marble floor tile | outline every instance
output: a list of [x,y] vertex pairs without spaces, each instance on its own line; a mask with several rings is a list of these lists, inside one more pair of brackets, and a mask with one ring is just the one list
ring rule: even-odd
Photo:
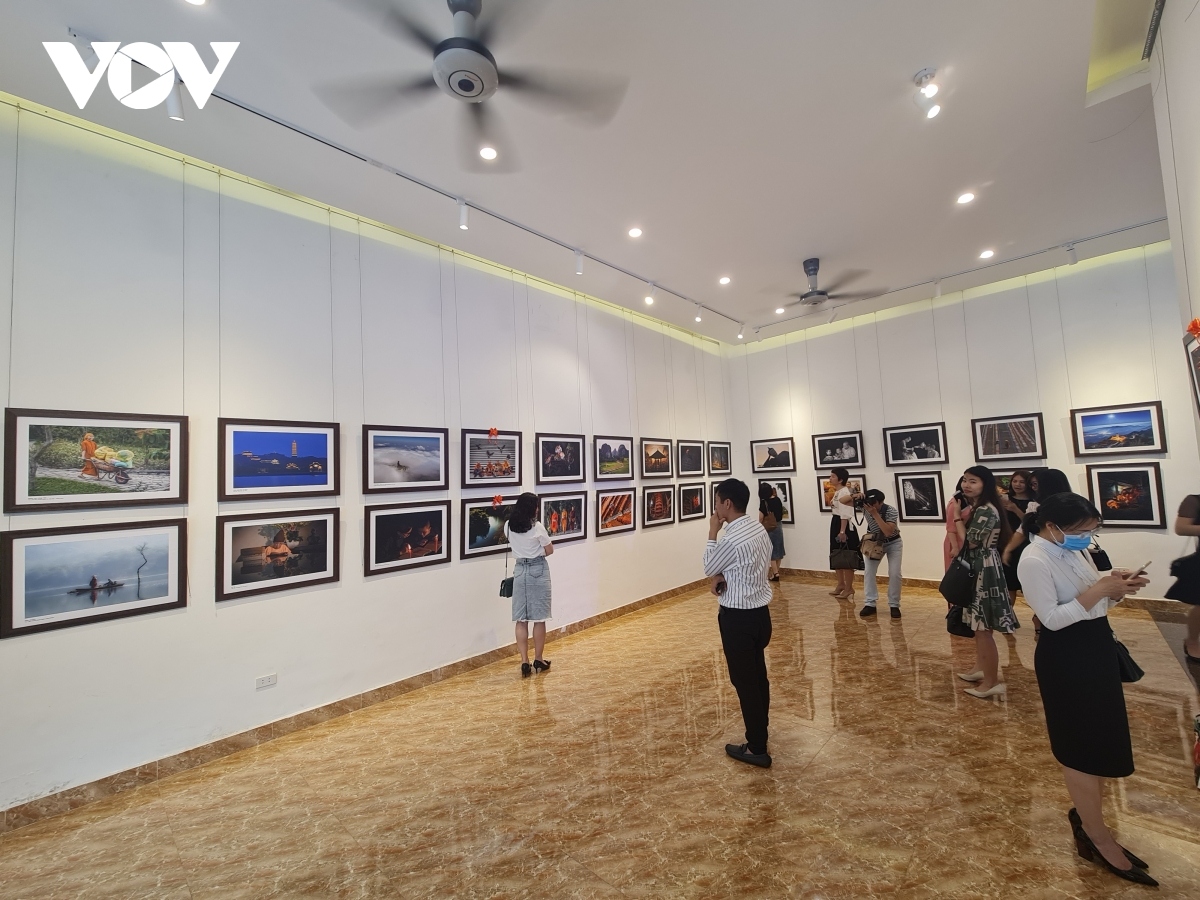
[[[1018,610],[1027,627],[998,642],[1009,698],[982,702],[966,696],[957,674],[973,667],[971,643],[946,635],[942,600],[930,590],[905,588],[904,619],[861,619],[857,607],[830,599],[824,586],[785,580],[777,590],[768,660],[772,690],[770,771],[729,761],[722,746],[744,740],[738,700],[728,681],[711,597],[698,591],[553,642],[551,673],[522,680],[512,659],[481,667],[0,837],[0,895],[7,897],[352,898],[886,897],[1080,898],[1144,896],[1145,888],[1122,882],[1076,856],[1065,814],[1070,802],[1048,747],[1033,662],[1035,643],[1027,609]],[[1124,842],[1151,863],[1167,897],[1200,897],[1200,793],[1190,786],[1191,720],[1198,710],[1195,687],[1148,612],[1123,609],[1112,625],[1147,674],[1126,690],[1138,772],[1112,785],[1105,812]]]

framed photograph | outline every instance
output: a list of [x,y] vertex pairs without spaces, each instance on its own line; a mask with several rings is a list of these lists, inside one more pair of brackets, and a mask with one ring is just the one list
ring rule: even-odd
[[[820,512],[832,512],[832,500],[835,490],[829,482],[828,476],[818,475],[817,481]],[[865,474],[851,474],[846,486],[854,493],[865,493],[868,488]]]
[[1080,457],[1165,453],[1167,449],[1162,405],[1159,400],[1143,403],[1070,410],[1075,456]]
[[385,573],[445,563],[450,561],[451,510],[449,501],[405,503],[365,508],[364,575],[368,577]]
[[1016,470],[1003,470],[991,469],[997,485],[997,489],[1003,494],[1007,495],[1011,489],[1011,479]]
[[669,478],[673,476],[673,467],[672,462],[673,446],[670,440],[662,439],[644,438],[641,442],[641,477],[646,478]]
[[710,508],[715,510],[717,501],[717,487],[720,485],[721,481],[713,481],[709,483]]
[[920,473],[896,473],[896,494],[899,517],[902,522],[930,522],[945,523],[946,512],[941,473],[936,471]]
[[339,516],[336,508],[263,514],[259,513],[217,517],[217,602],[268,593],[339,581]]
[[1103,525],[1107,527],[1144,528],[1167,528],[1160,466],[1158,462],[1088,465],[1086,469],[1090,499],[1101,513]]
[[790,472],[795,471],[795,460],[794,441],[790,436],[786,438],[752,441],[750,446],[753,473]]
[[504,552],[508,551],[508,541],[503,529],[518,497],[514,495],[494,498],[463,499],[461,524],[462,540],[462,559]]
[[636,493],[633,487],[614,490],[597,490],[596,495],[597,519],[597,535],[606,535],[636,530]]
[[585,435],[549,434],[540,433],[535,436],[535,446],[537,454],[537,484],[556,484],[581,483],[585,481]]
[[1191,382],[1198,409],[1200,409],[1200,340],[1190,333],[1185,333],[1183,340],[1188,362],[1188,366],[1191,376]]
[[448,430],[444,428],[425,428],[390,426],[364,425],[362,429],[362,473],[364,494],[446,490],[449,486],[448,463]]
[[340,492],[339,427],[338,423],[300,422],[219,418],[218,422],[219,444],[218,473],[218,501],[232,501],[277,497],[337,496]]
[[943,464],[948,462],[945,433],[945,422],[882,429],[885,451],[885,464],[889,467],[919,465]]
[[550,494],[540,495],[540,518],[550,537],[556,544],[582,540],[587,537],[587,491]]
[[784,514],[780,524],[794,524],[795,520],[793,511],[791,483],[790,477],[780,479],[759,479],[759,485],[767,484],[774,488],[777,496],[783,506]]
[[1045,435],[1041,412],[1014,416],[972,419],[972,428],[976,462],[986,465],[998,461],[1027,460],[1045,459]]
[[522,433],[500,431],[496,429],[484,430],[462,429],[462,488],[521,485]]
[[707,442],[707,449],[708,476],[728,476],[732,473],[731,464],[731,444],[727,442]]
[[632,455],[634,444],[633,437],[598,436],[594,437],[594,477],[596,481],[623,480],[630,480],[634,478],[633,460]]
[[863,434],[860,430],[816,435],[812,435],[814,467],[818,469],[831,467],[860,468],[865,466],[865,460]]
[[677,445],[677,475],[682,476],[705,476],[705,444],[701,441],[678,440]]
[[705,502],[705,487],[704,482],[678,485],[678,498],[679,522],[695,519],[704,518],[707,514]]
[[643,528],[675,523],[675,490],[673,486],[663,487],[643,487]]
[[4,571],[0,585],[0,639],[184,607],[187,603],[187,524],[185,518],[127,523],[14,531],[0,533],[0,557]]
[[105,508],[187,503],[188,485],[188,417],[23,409],[5,409],[3,512]]

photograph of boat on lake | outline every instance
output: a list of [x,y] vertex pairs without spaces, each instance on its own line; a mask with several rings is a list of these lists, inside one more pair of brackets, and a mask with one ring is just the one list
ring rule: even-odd
[[186,519],[151,522],[7,532],[0,536],[0,552],[6,577],[0,584],[0,638],[186,606]]
[[1162,405],[1159,400],[1145,403],[1071,410],[1075,456],[1080,457],[1157,453],[1166,452],[1165,433]]
[[251,514],[217,517],[217,601],[338,581],[338,510],[332,508],[269,514]]
[[363,456],[363,492],[368,494],[410,491],[430,491],[448,489],[448,430],[437,428],[417,428],[364,425],[362,438]]
[[4,511],[59,510],[181,503],[187,502],[187,418],[51,410],[7,409],[5,414]]
[[275,496],[331,496],[340,493],[340,476],[338,458],[339,426],[335,423],[294,422],[255,420],[218,419],[221,450],[218,481],[218,500],[237,500]]

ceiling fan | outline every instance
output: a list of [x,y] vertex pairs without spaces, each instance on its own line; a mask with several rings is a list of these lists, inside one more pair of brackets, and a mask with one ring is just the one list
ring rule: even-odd
[[809,288],[805,291],[789,294],[790,297],[798,298],[797,303],[802,306],[816,307],[831,301],[847,302],[879,296],[886,292],[886,288],[854,292],[838,291],[841,287],[867,274],[866,270],[849,270],[822,289],[818,285],[819,258],[810,258],[803,261],[804,271],[808,279]]
[[474,172],[516,171],[517,157],[512,144],[506,138],[489,101],[499,92],[593,125],[603,125],[614,116],[623,99],[628,81],[614,77],[580,73],[500,68],[488,45],[515,19],[539,4],[530,0],[488,0],[488,13],[484,15],[483,0],[446,0],[453,19],[454,36],[441,39],[390,0],[355,0],[354,5],[366,13],[382,14],[381,24],[393,35],[415,43],[432,54],[432,71],[426,74],[352,80],[315,88],[319,97],[349,124],[361,126],[440,92],[459,102],[467,125],[462,146],[465,166]]

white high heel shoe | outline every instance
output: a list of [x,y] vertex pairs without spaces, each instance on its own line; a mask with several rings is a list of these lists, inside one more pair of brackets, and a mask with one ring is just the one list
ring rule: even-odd
[[956,676],[966,682],[975,683],[982,681],[984,677],[984,672],[980,670],[965,674],[960,673]]
[[979,699],[986,699],[994,696],[998,696],[1002,699],[1006,699],[1006,684],[1002,683],[998,683],[988,690],[982,691],[972,688],[964,689],[964,693]]

